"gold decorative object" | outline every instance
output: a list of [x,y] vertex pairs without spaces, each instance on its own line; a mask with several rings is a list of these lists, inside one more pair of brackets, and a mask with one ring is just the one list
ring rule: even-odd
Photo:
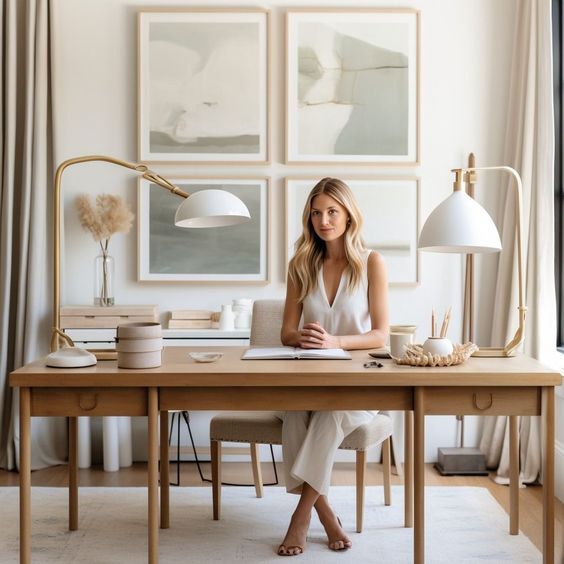
[[443,356],[423,352],[423,347],[419,344],[406,345],[403,357],[394,359],[395,362],[400,365],[421,366],[427,366],[431,367],[438,366],[451,366],[463,363],[475,352],[479,350],[476,344],[469,342],[465,344],[454,344],[453,353]]

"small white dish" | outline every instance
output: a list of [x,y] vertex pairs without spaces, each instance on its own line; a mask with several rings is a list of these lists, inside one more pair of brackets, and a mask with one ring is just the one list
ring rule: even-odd
[[202,363],[209,363],[214,362],[223,357],[223,353],[219,352],[192,352],[188,354],[194,361]]

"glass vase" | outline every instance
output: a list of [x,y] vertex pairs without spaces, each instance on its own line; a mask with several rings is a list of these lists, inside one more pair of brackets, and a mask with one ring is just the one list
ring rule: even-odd
[[114,259],[111,255],[103,254],[95,258],[94,303],[95,306],[113,306],[115,302],[114,293]]

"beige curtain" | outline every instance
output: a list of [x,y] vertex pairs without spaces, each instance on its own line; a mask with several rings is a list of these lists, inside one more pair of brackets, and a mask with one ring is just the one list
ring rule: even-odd
[[[17,465],[17,399],[8,385],[8,375],[10,371],[47,352],[51,319],[49,282],[51,263],[51,224],[52,148],[50,78],[49,0],[4,0],[0,18],[0,54],[2,65],[2,79],[0,91],[0,153],[2,172],[0,209],[0,466],[9,470]],[[37,468],[63,462],[66,455],[66,420],[34,418],[32,425],[32,467]]]
[[[504,162],[520,172],[523,182],[523,240],[525,256],[526,303],[528,308],[524,352],[542,361],[549,361],[556,347],[556,311],[554,269],[554,210],[553,206],[554,126],[552,87],[551,0],[518,0],[511,75]],[[499,258],[492,323],[492,345],[500,346],[509,340],[518,324],[517,315],[517,254],[507,251],[515,246],[514,227],[515,201],[514,190],[505,190],[500,200],[502,242],[504,250]],[[497,482],[508,483],[509,465],[508,426],[506,417],[486,417],[480,447],[486,455],[488,467],[497,469]],[[532,483],[538,478],[541,468],[540,422],[538,417],[521,417],[520,422],[520,478],[523,483]],[[479,314],[483,316],[488,314],[484,311]]]

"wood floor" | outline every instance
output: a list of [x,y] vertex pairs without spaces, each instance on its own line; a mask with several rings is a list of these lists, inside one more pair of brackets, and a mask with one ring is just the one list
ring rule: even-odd
[[[132,467],[122,469],[118,472],[104,472],[100,466],[79,471],[79,485],[84,486],[98,487],[107,486],[146,486],[146,463],[135,463]],[[542,486],[529,486],[520,491],[520,529],[538,548],[542,550]],[[454,476],[446,477],[440,476],[431,465],[426,465],[426,486],[470,486],[487,488],[507,513],[509,506],[509,488],[497,484],[489,477]],[[63,487],[67,485],[67,466],[57,466],[32,472],[32,486]],[[252,483],[250,464],[227,462],[222,465],[224,482],[242,483]],[[556,521],[555,534],[555,563],[564,564],[564,504],[556,499],[555,512]],[[332,485],[355,485],[355,469],[353,463],[336,463],[333,472]],[[208,483],[201,481],[195,463],[182,463],[180,479],[182,486],[200,486],[209,487]],[[376,485],[382,483],[381,465],[370,463],[367,468],[367,485]],[[20,481],[17,473],[0,470],[0,486],[17,486]],[[262,467],[264,483],[275,481],[271,463],[263,463]],[[202,466],[204,477],[210,478],[211,474],[210,464],[204,462]],[[282,464],[278,464],[279,485],[283,485]],[[171,464],[171,480],[176,481],[176,464]],[[399,477],[392,475],[392,484],[397,485],[403,483]]]

